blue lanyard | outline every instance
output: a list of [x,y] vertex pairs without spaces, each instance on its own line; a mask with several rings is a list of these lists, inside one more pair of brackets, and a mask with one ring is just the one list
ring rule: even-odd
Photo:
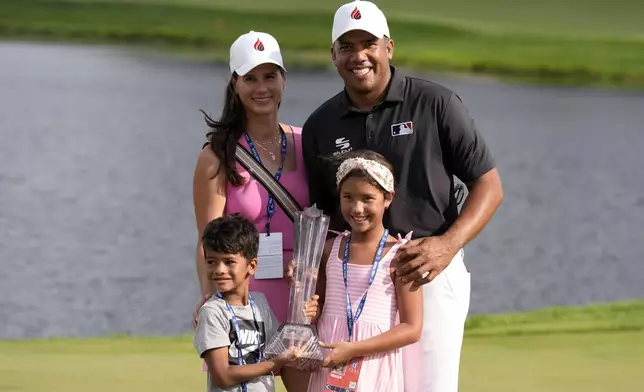
[[[216,295],[219,299],[223,300],[231,317],[231,321],[237,337],[237,343],[236,345],[238,353],[238,365],[245,365],[240,341],[241,337],[239,322],[232,307],[227,303],[220,292],[217,292]],[[263,358],[262,339],[263,334],[261,333],[257,319],[258,310],[255,302],[251,295],[249,295],[249,302],[252,312],[254,321],[258,334],[258,351],[259,353],[257,363],[261,362]],[[240,383],[242,392],[247,392],[247,382]]]
[[371,270],[367,288],[357,307],[355,316],[353,315],[350,298],[348,290],[348,275],[347,268],[349,257],[349,253],[350,237],[347,237],[346,241],[342,266],[346,298],[346,306],[349,341],[352,339],[353,329],[355,323],[362,313],[366,300],[368,291],[370,287],[375,279],[378,268],[382,255],[388,236],[389,230],[385,229],[377,250]]
[[[274,176],[275,180],[279,182],[283,171],[284,163],[286,159],[287,149],[287,142],[286,137],[284,132],[280,128],[281,144],[281,160],[280,165],[277,171]],[[270,235],[270,225],[272,217],[275,212],[275,202],[273,197],[269,191],[269,196],[267,206],[267,214],[266,231],[267,235]],[[246,132],[244,135],[248,145],[256,161],[260,164],[263,164],[257,150],[252,140]]]

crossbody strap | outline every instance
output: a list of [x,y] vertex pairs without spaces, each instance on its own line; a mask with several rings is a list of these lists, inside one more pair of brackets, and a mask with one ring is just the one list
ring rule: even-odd
[[274,198],[291,221],[294,221],[297,212],[302,210],[301,206],[293,197],[274,177],[263,165],[259,164],[247,150],[238,142],[236,149],[236,160],[257,180],[261,183],[264,187]]

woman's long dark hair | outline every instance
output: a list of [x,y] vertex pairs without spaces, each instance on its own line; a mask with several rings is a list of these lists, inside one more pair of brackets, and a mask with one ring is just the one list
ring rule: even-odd
[[234,186],[238,186],[243,185],[244,181],[237,170],[236,165],[235,152],[238,140],[245,131],[246,119],[243,105],[233,88],[233,82],[237,76],[235,72],[230,80],[226,89],[224,107],[219,121],[214,120],[202,110],[200,110],[204,115],[206,124],[211,129],[206,135],[209,147],[220,161],[220,165],[215,175],[219,174],[220,170],[224,169],[226,174],[227,180]]

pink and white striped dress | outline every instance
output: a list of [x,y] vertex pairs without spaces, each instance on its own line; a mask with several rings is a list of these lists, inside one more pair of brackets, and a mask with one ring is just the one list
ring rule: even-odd
[[[399,246],[408,240],[409,235],[406,239],[401,239],[382,257],[375,279],[369,290],[363,311],[354,327],[354,340],[364,340],[382,334],[396,325],[398,312],[395,287],[390,274],[390,263]],[[324,308],[318,322],[319,341],[326,342],[348,341],[348,333],[345,289],[342,271],[342,261],[338,256],[341,240],[349,233],[345,233],[335,239],[326,267],[326,284]],[[356,392],[404,392],[403,366],[401,348],[386,353],[364,358]],[[354,315],[367,286],[372,265],[358,265],[349,263],[347,268],[348,288]],[[326,382],[330,369],[323,368],[312,374],[308,392],[325,392]]]

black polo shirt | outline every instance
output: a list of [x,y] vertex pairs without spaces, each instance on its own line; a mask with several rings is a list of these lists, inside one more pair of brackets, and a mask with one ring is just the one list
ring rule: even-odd
[[406,76],[398,69],[391,67],[392,75],[384,101],[369,111],[361,111],[352,106],[344,90],[324,103],[308,118],[303,127],[303,147],[311,201],[332,218],[331,226],[338,231],[347,227],[340,214],[334,173],[324,157],[361,149],[368,149],[380,153],[393,165],[396,182],[396,195],[385,217],[385,226],[395,234],[413,231],[414,238],[443,234],[459,215],[454,193],[454,176],[467,184],[494,168],[495,164],[490,152],[463,103],[455,93],[445,87],[426,80]]

